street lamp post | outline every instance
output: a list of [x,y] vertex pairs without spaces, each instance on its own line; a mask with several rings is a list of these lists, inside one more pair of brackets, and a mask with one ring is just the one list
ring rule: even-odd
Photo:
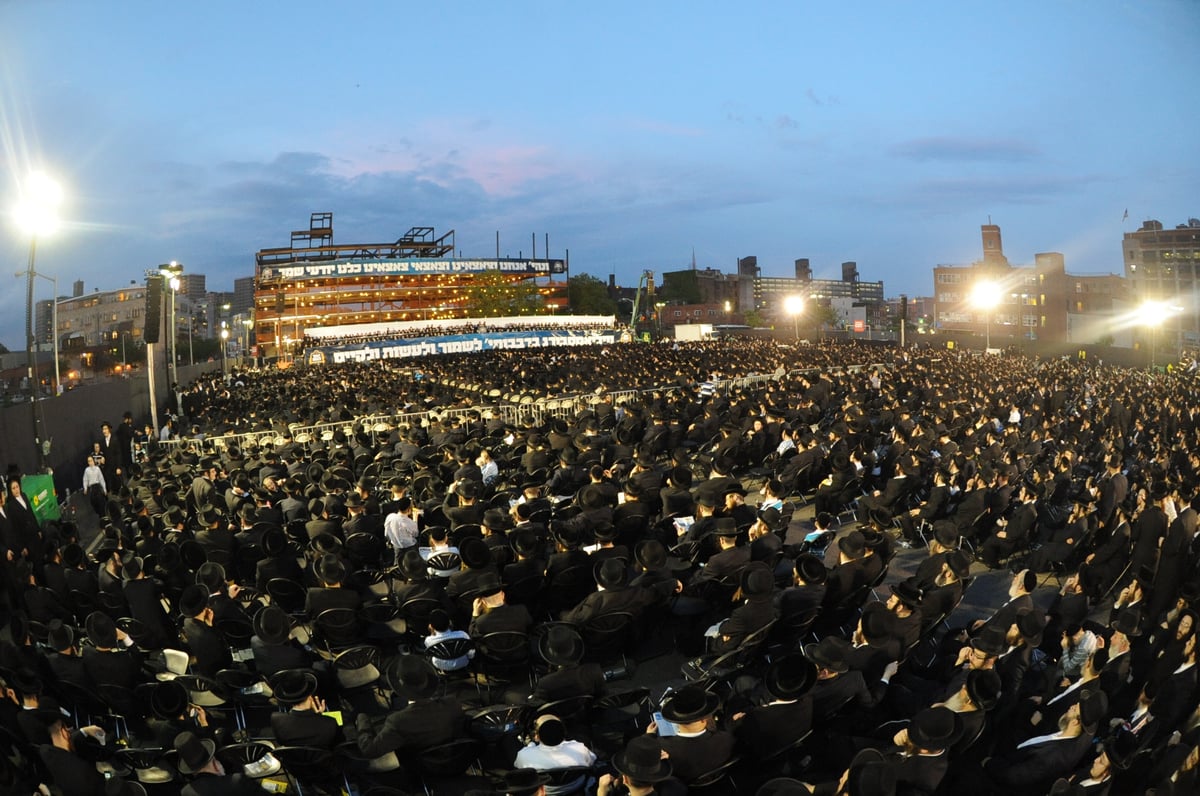
[[1000,296],[1000,286],[989,280],[983,280],[976,283],[971,293],[971,303],[976,307],[983,310],[985,315],[985,351],[990,349],[990,322],[992,312],[999,302]]
[[799,329],[799,318],[804,308],[804,298],[799,295],[788,295],[784,301],[784,309],[793,319],[795,340],[798,342],[800,338]]
[[220,331],[222,362],[222,371],[223,377],[228,378],[227,355],[227,345],[230,334],[227,326],[222,322],[222,327]]
[[242,319],[243,331],[243,341],[241,355],[241,359],[242,367],[245,369],[250,346],[249,341],[250,335],[253,324],[253,319],[249,318]]
[[37,403],[39,389],[34,351],[33,316],[33,299],[37,241],[39,236],[52,233],[58,227],[58,209],[62,201],[62,191],[59,185],[45,174],[32,173],[21,187],[21,196],[15,215],[20,226],[30,234],[30,246],[28,264],[26,271],[26,349],[29,381],[31,390],[31,409],[33,437],[40,472],[45,469],[45,449],[42,442]]

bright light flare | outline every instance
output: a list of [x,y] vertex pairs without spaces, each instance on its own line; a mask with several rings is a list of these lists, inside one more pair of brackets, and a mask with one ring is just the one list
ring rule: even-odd
[[802,313],[804,308],[804,298],[799,295],[788,295],[784,301],[784,308],[787,313],[794,316]]
[[1001,298],[1001,289],[998,284],[990,280],[983,280],[975,283],[971,293],[970,300],[972,305],[982,310],[989,311],[997,306]]
[[37,237],[54,233],[60,225],[58,212],[63,202],[63,191],[58,182],[42,172],[32,172],[20,186],[20,197],[14,212],[14,217],[19,227],[27,233]]

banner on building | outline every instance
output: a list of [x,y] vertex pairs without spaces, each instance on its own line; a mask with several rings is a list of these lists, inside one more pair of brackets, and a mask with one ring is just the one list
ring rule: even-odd
[[309,364],[334,364],[389,359],[399,359],[453,353],[469,353],[492,350],[527,350],[565,346],[613,344],[617,339],[617,330],[596,331],[537,330],[523,332],[489,333],[394,339],[383,341],[372,341],[342,346],[325,345],[307,350],[305,356]]
[[566,273],[566,262],[562,259],[465,259],[443,258],[411,258],[385,261],[360,261],[352,260],[329,263],[300,263],[283,266],[266,266],[261,269],[260,281],[293,280],[352,277],[473,274],[491,271],[532,276],[546,276]]

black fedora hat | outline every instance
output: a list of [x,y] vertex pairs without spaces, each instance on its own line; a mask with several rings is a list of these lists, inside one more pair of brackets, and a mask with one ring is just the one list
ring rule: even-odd
[[174,745],[178,758],[177,766],[180,772],[186,775],[193,775],[206,766],[215,756],[216,746],[214,741],[201,738],[191,731],[186,731],[177,735],[174,741]]
[[75,633],[73,628],[63,623],[61,619],[55,618],[47,624],[47,643],[54,651],[63,651],[73,646],[75,639]]
[[484,512],[482,520],[482,526],[490,530],[499,531],[504,530],[510,526],[509,518],[507,514],[500,509],[489,509]]
[[661,743],[657,737],[646,735],[640,735],[630,740],[623,750],[613,756],[613,766],[620,773],[634,781],[646,783],[657,783],[670,778],[672,774],[672,767],[669,761],[663,758]]
[[944,749],[951,745],[958,735],[958,724],[953,710],[943,706],[935,706],[920,711],[913,718],[908,727],[908,736],[911,742],[919,748],[932,751]]
[[414,655],[402,655],[388,668],[386,676],[387,683],[393,692],[410,700],[429,697],[435,693],[438,687],[437,675],[431,664],[424,658]]
[[969,670],[966,680],[967,693],[972,702],[981,710],[990,711],[999,703],[1002,687],[1002,682],[998,673],[992,669]]
[[637,562],[644,570],[656,570],[665,567],[667,563],[667,552],[661,541],[654,539],[647,539],[636,544],[634,554]]
[[275,603],[261,608],[253,617],[253,625],[254,635],[266,644],[273,645],[285,644],[289,637],[291,629],[291,622],[285,611]]
[[913,610],[918,610],[923,597],[923,593],[920,587],[915,583],[914,579],[910,578],[891,585],[891,593],[896,596],[901,603]]
[[837,673],[845,673],[849,668],[846,658],[846,640],[833,636],[827,636],[818,642],[805,645],[803,651],[805,657],[823,669]]
[[714,535],[721,537],[731,538],[739,536],[739,531],[735,521],[731,518],[720,518],[716,520]]
[[860,557],[864,554],[866,547],[866,540],[862,532],[857,530],[853,530],[837,540],[838,548],[842,553],[851,558],[856,558]]
[[662,707],[661,711],[663,718],[674,724],[686,724],[699,721],[711,715],[716,711],[720,701],[718,696],[706,691],[698,686],[688,685],[673,693]]
[[570,550],[578,548],[580,544],[580,537],[578,531],[574,526],[566,525],[560,523],[551,529],[551,534],[555,540],[566,548]]
[[808,692],[816,682],[818,672],[815,664],[799,653],[792,653],[778,658],[770,663],[764,677],[764,683],[767,690],[775,699],[782,701],[794,700]]
[[150,687],[149,703],[152,714],[159,719],[168,720],[175,720],[184,714],[189,704],[189,693],[182,683],[171,680],[167,680],[153,683]]
[[812,553],[805,553],[798,556],[795,561],[795,571],[806,585],[821,585],[826,583],[828,576],[828,571],[822,561]]
[[1110,623],[1112,630],[1119,632],[1130,638],[1133,638],[1141,635],[1140,614],[1136,609],[1128,608],[1124,608],[1119,610]]
[[276,701],[285,705],[293,705],[298,704],[317,692],[318,685],[317,676],[310,671],[297,669],[281,671],[271,679],[271,688]]
[[956,550],[948,555],[946,561],[951,571],[958,580],[962,580],[970,576],[971,558],[968,554],[961,550]]
[[576,664],[582,659],[584,652],[584,642],[579,633],[570,627],[559,624],[553,626],[538,639],[538,650],[542,658],[553,665],[564,666]]
[[210,594],[206,587],[200,584],[192,584],[184,589],[178,601],[178,606],[181,614],[185,617],[197,617],[208,605]]
[[518,554],[527,557],[533,557],[538,555],[544,551],[544,546],[542,541],[534,531],[527,529],[522,529],[514,534],[513,539],[513,546]]
[[117,627],[110,617],[99,611],[95,611],[87,616],[85,624],[87,635],[95,647],[109,649],[115,648],[118,642]]
[[498,593],[503,590],[503,584],[499,575],[493,571],[487,569],[480,577],[477,583],[476,592],[479,597],[489,597]]
[[488,544],[478,537],[466,537],[458,545],[460,558],[463,564],[470,569],[481,569],[490,565],[493,561],[491,549]]
[[600,586],[609,591],[624,588],[628,583],[628,569],[624,560],[619,558],[610,557],[602,560],[595,565],[593,571],[595,580]]
[[1030,647],[1040,646],[1047,621],[1041,611],[1035,610],[1018,611],[1015,623],[1021,636]]
[[1005,652],[1008,648],[1005,629],[989,626],[985,626],[979,634],[970,643],[971,647],[990,656],[997,656]]
[[761,562],[752,562],[743,568],[740,578],[740,585],[743,596],[748,597],[763,597],[771,594],[774,589],[774,575],[768,566]]
[[937,542],[944,547],[957,547],[961,538],[961,534],[957,526],[953,521],[947,520],[938,520],[933,523],[933,535]]
[[772,506],[762,510],[758,514],[758,518],[771,532],[778,532],[786,527],[786,523],[782,515],[778,509]]
[[318,578],[324,583],[331,584],[340,583],[346,578],[346,566],[337,555],[327,554],[318,558],[314,564],[313,569]]

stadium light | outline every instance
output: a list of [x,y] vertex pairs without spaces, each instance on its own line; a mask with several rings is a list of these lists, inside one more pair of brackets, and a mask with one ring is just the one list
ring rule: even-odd
[[990,280],[982,280],[976,282],[971,294],[971,304],[985,313],[985,349],[990,349],[990,323],[992,312],[1000,300],[1000,285]]
[[798,342],[800,338],[799,331],[799,317],[803,313],[805,302],[803,296],[797,295],[788,295],[784,301],[784,310],[793,317],[795,338]]

